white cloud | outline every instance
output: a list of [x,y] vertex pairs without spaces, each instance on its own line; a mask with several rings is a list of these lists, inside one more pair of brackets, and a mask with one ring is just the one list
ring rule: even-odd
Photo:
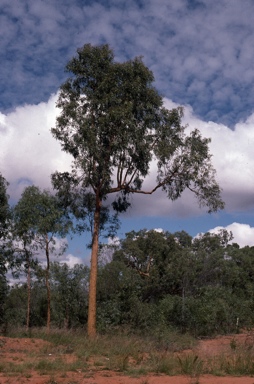
[[231,231],[233,235],[233,239],[230,243],[237,243],[240,247],[249,246],[254,246],[254,228],[247,224],[244,224],[235,222],[233,223],[228,225],[224,227],[220,226],[214,228],[208,231],[208,232],[217,234],[221,229],[225,229],[229,232]]
[[[10,184],[9,192],[13,198],[17,199],[25,186],[32,184],[37,185],[42,188],[50,188],[50,175],[55,171],[65,171],[69,169],[71,161],[71,157],[62,151],[59,142],[53,138],[49,129],[54,126],[57,113],[55,105],[57,96],[53,95],[48,102],[20,107],[8,114],[0,114],[0,152],[1,172]],[[217,179],[222,189],[227,211],[248,211],[254,207],[254,159],[253,155],[254,133],[254,113],[244,122],[239,122],[233,130],[224,125],[211,122],[206,122],[197,117],[190,106],[186,106],[183,124],[188,123],[187,131],[198,127],[204,137],[211,137],[210,150],[213,156],[212,161],[217,173]],[[169,201],[163,191],[157,191],[154,195],[130,196],[133,207],[126,215],[161,216],[167,215],[184,217],[201,214],[204,210],[200,210],[191,192],[185,192],[181,198],[173,203]],[[149,177],[144,185],[148,189],[155,184],[156,176],[156,162],[151,165],[151,171]],[[165,99],[165,106],[170,109],[177,106],[173,101]]]
[[76,265],[74,264],[83,264],[83,263],[82,259],[71,254],[67,254],[64,258],[64,259],[62,258],[58,260],[61,264],[65,263],[71,268],[72,268]]
[[14,111],[6,115],[0,114],[0,152],[1,172],[10,184],[9,192],[13,198],[17,199],[26,185],[33,184],[45,188],[50,188],[50,175],[57,170],[60,171],[68,170],[70,163],[70,157],[62,151],[59,143],[51,135],[50,128],[54,126],[57,113],[55,105],[57,95],[53,95],[47,103],[41,103],[37,105],[28,105],[18,108]]
[[234,130],[224,125],[211,122],[205,122],[195,116],[191,107],[185,107],[185,115],[184,122],[188,123],[190,129],[198,128],[204,137],[211,137],[210,151],[213,156],[212,161],[217,173],[217,179],[223,190],[223,197],[226,202],[226,210],[231,211],[235,210],[244,211],[254,207],[254,160],[253,155],[254,133],[254,113],[245,121],[237,123]]
[[115,236],[113,238],[109,237],[108,240],[108,245],[111,246],[118,246],[120,244],[120,240],[119,237]]
[[104,244],[104,245],[100,251],[98,257],[98,261],[100,265],[105,265],[112,261],[112,257],[114,252],[118,247],[120,244],[120,238],[116,236],[113,238],[108,238],[107,244]]
[[161,228],[156,228],[152,230],[154,230],[154,231],[159,233],[163,233],[165,231]]

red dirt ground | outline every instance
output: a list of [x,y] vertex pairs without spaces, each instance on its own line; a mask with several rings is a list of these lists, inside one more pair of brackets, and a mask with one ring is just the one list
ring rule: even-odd
[[[30,372],[24,375],[17,373],[7,374],[0,372],[0,384],[98,384],[198,384],[254,384],[254,377],[220,377],[208,375],[199,376],[198,380],[185,376],[148,375],[136,378],[125,376],[115,372],[105,371],[96,372],[91,370],[85,373],[78,370],[75,372],[68,372],[63,375],[61,372],[51,375],[42,375],[37,372]],[[26,362],[28,358],[28,351],[30,356],[34,355],[38,356],[41,350],[45,350],[50,351],[50,343],[37,339],[23,339],[0,337],[0,369],[1,367],[1,362]],[[232,352],[232,339],[238,344],[253,346],[253,334],[246,334],[246,333],[233,336],[225,336],[210,340],[201,340],[193,351],[201,357],[206,357]],[[70,355],[66,355],[66,359],[70,360],[74,356]],[[52,355],[48,353],[49,358]]]

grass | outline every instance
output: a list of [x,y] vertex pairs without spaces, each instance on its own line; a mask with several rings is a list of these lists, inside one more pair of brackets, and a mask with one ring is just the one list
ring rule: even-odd
[[254,375],[254,355],[248,351],[243,351],[235,353],[229,356],[220,356],[218,360],[218,366],[217,368],[220,373],[228,375],[237,376],[247,375],[251,376]]
[[191,379],[191,383],[195,384],[199,384],[199,379],[201,375],[203,372],[203,361],[198,355],[191,353],[180,357],[179,355],[178,358],[179,364],[181,369],[181,373],[190,377]]
[[[200,375],[208,373],[214,375],[254,375],[254,351],[250,347],[238,345],[234,339],[230,344],[229,354],[205,358],[193,353],[180,353],[184,349],[191,349],[196,341],[188,335],[184,335],[171,331],[164,335],[164,339],[159,335],[144,336],[127,333],[100,335],[93,340],[88,339],[82,331],[68,331],[52,330],[50,334],[40,329],[34,329],[29,332],[30,340],[42,339],[51,343],[36,352],[22,351],[26,355],[21,358],[16,358],[11,362],[0,362],[0,372],[7,374],[16,374],[29,375],[29,371],[37,371],[40,375],[50,374],[52,378],[61,371],[63,375],[71,371],[77,371],[86,374],[96,371],[102,371],[112,370],[136,377],[144,376],[150,373],[172,375],[182,374],[190,377],[192,383],[198,384]],[[11,337],[29,337],[23,330],[11,330]],[[66,360],[67,354],[71,359]]]
[[179,362],[180,370],[181,368],[181,373],[185,375],[196,376],[200,376],[203,370],[203,360],[200,359],[198,355],[190,353],[181,357],[177,356]]

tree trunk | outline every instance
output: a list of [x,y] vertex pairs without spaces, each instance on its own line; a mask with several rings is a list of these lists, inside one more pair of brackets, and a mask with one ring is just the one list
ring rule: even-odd
[[88,317],[88,326],[87,330],[89,338],[94,338],[96,335],[96,302],[97,280],[98,259],[99,241],[99,234],[100,220],[101,202],[100,198],[98,194],[96,194],[96,206],[94,216],[93,238],[92,241],[91,264],[90,272],[89,293]]
[[48,236],[46,236],[46,256],[47,262],[45,278],[47,293],[47,330],[49,333],[50,329],[50,324],[51,310],[50,312],[51,298],[50,288],[49,279],[49,245]]
[[66,303],[65,309],[64,324],[64,328],[67,330],[69,328],[70,322],[69,307],[69,303]]
[[28,252],[26,250],[26,254],[27,272],[27,306],[26,323],[26,329],[28,332],[30,325],[30,316],[31,298],[31,276],[30,261],[30,257]]

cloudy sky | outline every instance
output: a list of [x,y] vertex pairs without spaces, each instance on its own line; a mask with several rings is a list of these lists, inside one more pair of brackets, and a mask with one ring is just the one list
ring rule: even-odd
[[[50,174],[56,170],[63,171],[69,168],[70,160],[67,155],[61,152],[59,144],[52,138],[49,130],[54,125],[57,112],[55,108],[58,88],[68,75],[64,71],[65,64],[76,54],[76,49],[87,43],[96,44],[107,43],[114,49],[116,60],[122,61],[143,55],[143,62],[155,73],[155,85],[164,98],[165,105],[170,108],[179,104],[185,107],[184,123],[188,123],[190,128],[199,128],[203,135],[212,138],[211,151],[218,181],[223,189],[223,197],[227,205],[223,212],[210,215],[199,209],[193,197],[186,193],[178,202],[170,203],[160,191],[154,196],[132,197],[133,208],[121,217],[122,223],[119,236],[132,229],[151,228],[161,228],[173,232],[184,229],[192,235],[221,227],[232,230],[236,241],[241,245],[254,245],[254,158],[253,154],[254,134],[254,25],[253,21],[254,5],[253,0],[107,0],[1,0],[0,13],[0,54],[1,58],[0,85],[0,171],[10,183],[9,192],[14,203],[26,185],[34,184],[46,189],[50,185]],[[80,238],[70,242],[68,257],[88,259],[84,245],[86,241]]]

